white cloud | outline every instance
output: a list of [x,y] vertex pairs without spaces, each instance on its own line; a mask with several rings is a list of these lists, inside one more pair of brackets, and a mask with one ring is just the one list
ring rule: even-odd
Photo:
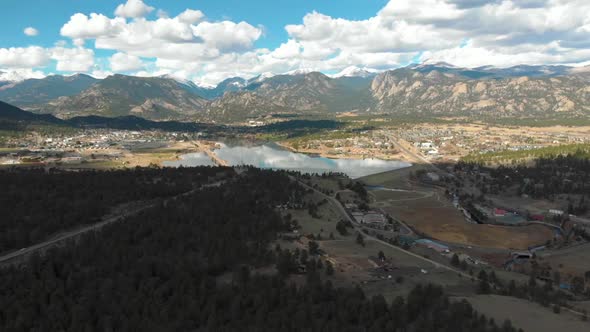
[[144,65],[140,58],[136,56],[130,55],[123,53],[115,53],[110,59],[110,65],[111,69],[115,72],[127,71],[138,70],[144,67]]
[[203,19],[204,18],[204,14],[199,10],[186,9],[185,11],[178,15],[178,18],[181,22],[189,24],[193,24]]
[[253,44],[262,34],[262,30],[244,22],[235,23],[230,21],[223,21],[214,23],[204,22],[192,27],[195,36],[202,38],[207,45],[214,47],[221,51],[238,51],[251,48]]
[[117,7],[115,11],[115,15],[120,17],[135,18],[143,17],[145,16],[154,10],[154,8],[147,5],[141,0],[128,0],[125,4],[121,4]]
[[56,68],[58,71],[75,72],[87,72],[94,66],[94,51],[90,49],[80,48],[72,48],[56,47],[51,50],[51,58],[57,61]]
[[99,79],[103,79],[114,74],[113,72],[109,71],[98,70],[94,70],[89,74],[93,77]]
[[[273,49],[256,48],[256,42],[265,36],[263,28],[250,22],[210,21],[201,10],[188,9],[173,17],[138,0],[129,0],[117,7],[115,17],[98,13],[73,15],[61,28],[61,35],[70,38],[75,48],[65,49],[66,44],[58,44],[54,49],[32,48],[0,49],[0,67],[23,68],[43,67],[52,59],[58,61],[58,69],[104,71],[93,67],[94,53],[84,47],[116,51],[115,55],[109,58],[111,71],[137,71],[138,75],[158,76],[163,74],[212,84],[231,76],[252,77],[265,72],[281,73],[302,68],[335,72],[350,66],[384,69],[400,66],[413,61],[446,61],[456,65],[470,67],[484,65],[507,66],[517,64],[587,63],[590,59],[590,1],[583,0],[390,0],[373,16],[360,21],[328,16],[317,11],[306,14],[300,23],[286,25],[288,39]],[[148,17],[154,11],[158,14]]]
[[296,41],[292,39],[290,39],[285,43],[281,44],[278,48],[273,51],[273,56],[279,59],[285,59],[292,58],[298,56],[300,56],[301,52],[301,44]]
[[0,67],[17,68],[32,68],[45,66],[49,62],[50,58],[46,49],[36,46],[32,46],[24,48],[19,47],[5,48],[0,48]]
[[0,81],[4,81],[17,82],[33,78],[40,79],[46,76],[42,71],[30,69],[29,67],[24,69],[11,69],[5,72],[0,71]]
[[23,30],[23,33],[28,36],[37,36],[39,33],[39,31],[33,27],[28,27]]
[[88,16],[81,13],[77,13],[72,15],[69,21],[61,28],[60,33],[62,36],[69,37],[73,39],[84,39],[102,37],[112,35],[121,30],[125,23],[125,19],[119,18],[111,19],[101,14],[93,13]]

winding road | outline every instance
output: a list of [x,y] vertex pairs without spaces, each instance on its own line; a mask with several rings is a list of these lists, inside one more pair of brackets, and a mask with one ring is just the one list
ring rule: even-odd
[[365,238],[372,240],[401,252],[408,255],[431,264],[436,268],[441,268],[460,275],[470,279],[474,277],[464,272],[439,263],[430,259],[424,257],[420,255],[404,249],[369,235],[361,232],[362,230],[355,220],[353,220],[345,209],[340,203],[340,202],[333,197],[325,194],[299,180],[292,177],[292,179],[298,181],[301,185],[314,191],[324,197],[336,207],[343,217],[347,220],[353,225],[354,229],[360,232],[364,234]]

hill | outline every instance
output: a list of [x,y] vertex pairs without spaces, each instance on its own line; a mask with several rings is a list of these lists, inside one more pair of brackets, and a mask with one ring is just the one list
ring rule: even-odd
[[371,79],[363,77],[353,77],[331,78],[319,72],[313,72],[304,74],[286,75],[277,75],[261,80],[257,80],[249,84],[239,91],[232,93],[226,93],[223,97],[213,101],[209,109],[210,116],[219,119],[234,119],[261,116],[280,113],[294,113],[302,115],[330,113],[341,111],[348,111],[364,109],[371,104],[369,90]]
[[19,82],[8,82],[0,83],[0,99],[15,105],[27,108],[46,103],[56,98],[64,96],[73,96],[83,91],[99,80],[83,74],[77,74],[72,76],[66,76],[56,75],[48,76],[42,79],[29,79]]
[[576,74],[536,77],[525,76],[497,78],[471,78],[455,71],[441,70],[421,70],[404,68],[382,73],[375,77],[371,85],[371,90],[375,103],[373,110],[378,112],[419,116],[464,116],[482,119],[508,117],[528,118],[537,117],[577,117],[590,115],[590,92],[588,77]]
[[199,117],[207,104],[205,99],[189,91],[187,87],[170,78],[158,77],[137,77],[121,75],[113,75],[99,81],[75,96],[61,97],[51,101],[39,110],[43,113],[50,113],[62,118],[68,118],[79,116],[97,115],[108,117],[135,115],[146,119],[157,120],[187,120]]
[[49,114],[35,114],[20,109],[12,105],[0,101],[0,130],[16,130],[16,131],[25,129],[28,125],[53,125],[66,126],[65,122]]

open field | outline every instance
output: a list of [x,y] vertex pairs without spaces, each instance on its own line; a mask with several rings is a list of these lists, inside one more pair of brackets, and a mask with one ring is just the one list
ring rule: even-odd
[[336,208],[329,203],[319,204],[323,199],[320,195],[314,192],[314,193],[308,195],[308,198],[318,205],[318,212],[319,218],[313,218],[306,209],[290,209],[285,212],[290,213],[293,219],[297,221],[301,227],[300,234],[311,234],[316,235],[321,234],[323,238],[327,239],[331,232],[337,240],[342,237],[336,230],[336,223],[341,220],[340,215]]
[[553,238],[553,231],[545,226],[535,225],[517,227],[490,225],[483,225],[468,223],[459,211],[445,202],[441,202],[437,197],[428,197],[420,200],[409,200],[398,202],[389,202],[389,207],[381,207],[387,212],[405,222],[419,232],[442,241],[476,246],[509,249],[526,249],[531,246],[542,244]]
[[368,192],[374,197],[377,202],[392,201],[403,201],[408,200],[419,199],[433,195],[427,192],[405,191],[401,191],[381,190],[372,190]]
[[537,199],[527,198],[519,196],[510,196],[510,197],[495,195],[487,195],[486,197],[499,206],[504,207],[516,207],[521,210],[527,210],[533,213],[538,214],[542,214],[546,213],[550,209],[558,209],[567,208],[567,202],[551,202],[547,200],[541,199]]
[[[382,294],[388,299],[392,299],[398,296],[405,296],[410,289],[419,284],[431,283],[440,285],[454,294],[472,294],[474,290],[471,281],[445,269],[434,267],[432,263],[427,262],[375,241],[367,239],[364,247],[355,243],[354,236],[348,239],[332,241],[321,241],[321,247],[335,264],[336,273],[335,281],[342,284],[353,283],[359,283],[368,295]],[[387,272],[373,272],[377,265],[368,257],[375,257],[382,250],[393,269]],[[398,277],[402,278],[403,284],[395,282]],[[421,270],[427,271],[424,274]]]
[[408,175],[420,165],[408,168],[366,177],[362,179],[365,183],[372,185],[380,185],[390,188],[402,188],[411,191],[371,191],[376,200],[372,205],[381,208],[394,217],[403,221],[412,227],[418,232],[435,239],[456,244],[505,249],[526,249],[531,246],[542,244],[553,238],[553,231],[547,227],[535,225],[516,227],[489,225],[480,225],[467,222],[461,212],[453,206],[440,189],[434,188],[420,187],[409,181]]
[[566,249],[547,251],[541,251],[537,254],[539,259],[542,259],[542,262],[549,263],[553,269],[560,271],[564,275],[570,274],[583,275],[586,271],[590,271],[590,243],[571,247]]
[[368,185],[373,186],[384,186],[388,188],[405,189],[414,189],[414,185],[409,181],[408,177],[411,172],[415,172],[418,170],[428,168],[428,166],[419,164],[415,164],[410,167],[408,167],[392,171],[380,173],[358,179]]
[[477,311],[495,319],[500,325],[506,319],[510,319],[513,325],[521,328],[526,331],[543,332],[568,331],[586,331],[590,330],[590,323],[581,321],[579,317],[573,315],[562,309],[560,314],[553,313],[550,308],[546,308],[538,304],[517,298],[494,295],[477,295],[464,298],[472,304]]

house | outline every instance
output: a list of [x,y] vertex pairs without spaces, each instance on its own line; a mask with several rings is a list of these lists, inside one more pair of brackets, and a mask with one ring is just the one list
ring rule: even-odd
[[420,148],[427,149],[433,148],[434,146],[432,142],[421,142],[419,145]]
[[362,223],[378,223],[383,224],[387,221],[384,215],[376,212],[371,211],[364,215],[362,219]]
[[502,217],[506,215],[507,211],[499,208],[494,208],[493,215],[496,217]]

